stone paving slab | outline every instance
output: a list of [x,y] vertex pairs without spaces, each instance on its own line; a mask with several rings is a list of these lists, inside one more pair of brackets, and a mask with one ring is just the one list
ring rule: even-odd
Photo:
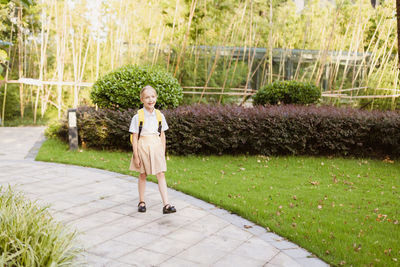
[[[85,250],[84,260],[87,266],[269,266],[329,266],[305,250],[277,235],[247,220],[180,192],[169,189],[170,202],[174,204],[178,210],[176,214],[163,215],[161,199],[156,184],[148,182],[146,190],[147,213],[137,213],[137,179],[133,177],[96,169],[60,164],[33,161],[34,151],[43,139],[43,128],[17,128],[0,128],[0,186],[12,185],[18,190],[25,192],[26,196],[43,205],[50,205],[50,210],[54,217],[79,232],[78,240]],[[247,229],[244,225],[253,227]]]

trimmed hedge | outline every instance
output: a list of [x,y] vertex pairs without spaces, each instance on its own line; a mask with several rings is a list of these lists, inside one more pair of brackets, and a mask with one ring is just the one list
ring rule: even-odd
[[[290,154],[301,155],[329,155],[375,157],[387,156],[396,157],[400,156],[400,114],[396,112],[364,111],[355,109],[345,108],[290,105],[247,108],[235,106],[223,106],[195,105],[193,106],[183,106],[176,109],[163,111],[170,127],[166,134],[168,153],[181,155],[192,154],[239,154],[286,155]],[[117,111],[101,109],[97,111],[90,107],[80,107],[77,112],[80,141],[86,142],[86,147],[131,150],[128,131],[130,120],[137,110]],[[57,135],[66,139],[67,135],[67,125],[65,120]]]
[[135,65],[127,65],[129,66],[122,67],[98,79],[93,86],[90,96],[93,102],[102,108],[124,109],[133,108],[138,108],[141,106],[140,97],[140,92],[143,87],[150,84],[158,92],[157,106],[159,108],[173,108],[179,105],[183,98],[183,90],[176,79],[170,73],[155,67],[142,67]]
[[267,85],[259,89],[253,97],[254,105],[263,105],[270,104],[274,105],[279,104],[310,104],[317,103],[321,96],[321,92],[319,88],[313,84],[309,83],[294,81],[278,81]]

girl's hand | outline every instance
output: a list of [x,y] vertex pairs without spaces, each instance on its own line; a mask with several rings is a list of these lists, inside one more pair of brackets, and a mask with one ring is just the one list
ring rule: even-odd
[[135,158],[134,160],[134,164],[136,168],[140,168],[140,162],[139,158]]

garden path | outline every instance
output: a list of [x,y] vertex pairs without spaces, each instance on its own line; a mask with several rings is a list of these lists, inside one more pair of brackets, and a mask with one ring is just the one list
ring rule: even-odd
[[85,251],[83,259],[90,266],[269,266],[329,266],[305,250],[277,235],[238,216],[207,203],[171,189],[169,191],[171,202],[179,209],[176,214],[162,215],[162,206],[157,185],[149,181],[146,191],[147,213],[137,213],[137,179],[131,176],[90,168],[34,161],[35,156],[44,138],[44,127],[12,127],[0,129],[0,186],[10,185],[24,192],[26,196],[43,204],[51,204],[50,209],[55,218],[76,229],[80,233],[78,238]]

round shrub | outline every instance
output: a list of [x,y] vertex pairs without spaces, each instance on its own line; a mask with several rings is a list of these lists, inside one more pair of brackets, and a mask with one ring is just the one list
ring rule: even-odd
[[321,96],[321,92],[319,88],[311,83],[307,83],[295,81],[278,81],[267,85],[258,90],[256,94],[252,97],[255,105],[261,105],[270,104],[274,105],[279,104],[311,104],[317,102]]
[[118,69],[104,76],[94,83],[91,93],[91,100],[101,108],[126,109],[131,108],[138,108],[141,106],[140,97],[140,91],[144,86],[149,85],[156,89],[158,94],[157,107],[161,109],[178,107],[183,97],[183,91],[177,80],[169,73],[158,68],[150,67],[142,67],[135,65],[129,65]]

